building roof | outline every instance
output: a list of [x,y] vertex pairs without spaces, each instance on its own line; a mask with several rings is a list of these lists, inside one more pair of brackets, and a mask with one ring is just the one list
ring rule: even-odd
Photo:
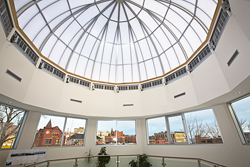
[[75,134],[73,135],[66,139],[69,139],[67,140],[74,139],[84,139],[84,134]]

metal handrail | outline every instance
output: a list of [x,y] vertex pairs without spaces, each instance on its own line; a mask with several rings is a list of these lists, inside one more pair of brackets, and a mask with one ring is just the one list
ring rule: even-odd
[[[117,166],[118,167],[119,167],[120,159],[120,157],[132,156],[136,156],[137,158],[137,166],[139,166],[139,156],[144,154],[130,154],[126,155],[104,155],[88,156],[80,157],[68,158],[60,159],[48,160],[36,163],[28,164],[24,164],[24,167],[35,167],[35,166],[43,163],[47,163],[47,167],[49,167],[50,163],[53,162],[60,161],[75,160],[75,162],[74,167],[76,167],[78,166],[77,161],[80,159],[90,158],[101,157],[109,156],[112,157],[117,157],[117,162],[116,160]],[[210,161],[200,158],[182,157],[163,156],[153,155],[146,155],[148,158],[153,157],[158,158],[162,158],[162,167],[165,167],[164,159],[171,159],[188,160],[193,160],[197,161],[197,163],[199,167],[201,166],[201,162],[203,161],[211,164],[215,167],[226,167],[225,165],[221,165],[221,164]],[[98,167],[98,164],[97,165]]]

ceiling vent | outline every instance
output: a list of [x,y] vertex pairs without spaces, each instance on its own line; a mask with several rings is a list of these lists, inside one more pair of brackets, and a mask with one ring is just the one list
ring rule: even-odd
[[22,78],[21,78],[9,70],[7,69],[6,73],[8,74],[20,82],[21,82]]
[[82,103],[82,101],[74,99],[70,99],[70,101],[77,102],[78,103]]
[[177,98],[185,95],[185,92],[182,93],[174,96],[174,98]]
[[124,107],[131,106],[135,106],[132,104],[123,104]]
[[230,66],[239,54],[238,50],[237,49],[227,63],[228,66]]

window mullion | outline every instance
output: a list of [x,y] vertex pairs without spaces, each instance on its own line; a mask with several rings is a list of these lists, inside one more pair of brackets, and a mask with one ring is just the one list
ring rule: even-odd
[[168,142],[169,144],[173,144],[172,141],[170,129],[168,118],[167,116],[165,117],[166,123],[167,132],[168,138]]
[[66,124],[68,117],[65,117],[64,125],[63,130],[61,141],[60,146],[61,148],[64,142],[63,137],[64,139],[64,134],[66,126]]
[[188,134],[186,122],[185,117],[183,112],[181,115],[183,123],[186,140],[186,143],[189,144],[190,144],[190,139]]

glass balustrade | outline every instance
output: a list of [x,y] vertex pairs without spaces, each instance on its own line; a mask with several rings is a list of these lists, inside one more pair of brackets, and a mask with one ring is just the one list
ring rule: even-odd
[[[184,167],[182,166],[189,167],[224,167],[226,166],[222,165],[202,159],[196,158],[173,157],[163,156],[156,156],[141,154],[143,155],[109,155],[110,157],[110,161],[106,165],[106,167],[138,167],[137,164],[137,160],[139,160],[139,167],[143,167],[142,162],[141,164],[142,159],[146,160],[148,162],[153,166],[151,167]],[[25,167],[99,167],[98,162],[98,156],[93,156],[89,157],[82,157],[66,159],[50,160],[43,162],[35,164],[28,164],[22,166]],[[129,164],[133,159],[135,163],[134,165],[130,164]]]

